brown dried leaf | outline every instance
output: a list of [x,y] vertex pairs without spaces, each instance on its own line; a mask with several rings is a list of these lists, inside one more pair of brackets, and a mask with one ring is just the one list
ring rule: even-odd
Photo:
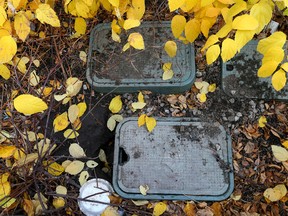
[[184,212],[186,216],[196,216],[196,206],[194,202],[189,202],[185,205],[184,210]]
[[211,207],[212,210],[214,214],[214,216],[222,216],[222,207],[220,203],[221,202],[214,202]]

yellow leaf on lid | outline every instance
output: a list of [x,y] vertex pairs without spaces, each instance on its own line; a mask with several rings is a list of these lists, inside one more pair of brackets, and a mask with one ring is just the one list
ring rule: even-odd
[[55,12],[50,6],[49,4],[39,4],[38,8],[36,10],[35,15],[36,13],[36,17],[41,23],[45,23],[49,24],[54,27],[60,27],[60,22]]
[[280,69],[279,70],[275,72],[272,76],[272,85],[276,91],[279,91],[285,87],[287,79],[286,74],[286,72],[284,70]]
[[147,115],[145,119],[146,125],[146,126],[149,132],[152,132],[155,127],[157,123],[155,119],[153,117],[149,117]]
[[146,194],[147,196],[147,191],[149,190],[149,186],[147,185],[140,185],[139,188],[140,193],[145,196]]
[[17,96],[14,100],[14,106],[17,111],[26,115],[29,115],[41,112],[47,109],[48,107],[46,103],[41,99],[32,95],[28,94],[24,94]]
[[131,33],[128,38],[128,42],[130,45],[136,49],[140,50],[145,49],[144,42],[143,38],[141,34],[136,32],[137,33]]
[[186,23],[186,18],[184,16],[180,15],[176,15],[172,18],[171,25],[172,32],[175,38],[179,38],[183,31],[184,31]]
[[172,58],[176,56],[177,50],[177,44],[173,41],[167,41],[165,44],[164,49],[169,56],[170,57]]
[[146,114],[141,114],[138,119],[138,127],[140,127],[144,125],[146,121],[145,122],[146,118]]

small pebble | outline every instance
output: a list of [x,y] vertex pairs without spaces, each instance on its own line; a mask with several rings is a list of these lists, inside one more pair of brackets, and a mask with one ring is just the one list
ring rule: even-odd
[[234,103],[235,101],[234,97],[233,99],[232,97],[229,101],[230,103]]
[[160,107],[164,107],[165,105],[165,103],[160,103]]
[[147,110],[148,114],[149,113],[153,110],[154,107],[148,107]]
[[233,116],[229,116],[228,119],[228,121],[233,122],[235,119],[235,117]]
[[243,116],[241,112],[237,112],[236,115],[236,116],[241,117]]

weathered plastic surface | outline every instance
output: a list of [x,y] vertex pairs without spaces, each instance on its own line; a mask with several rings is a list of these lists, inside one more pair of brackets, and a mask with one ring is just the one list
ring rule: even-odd
[[[227,62],[222,64],[222,87],[225,93],[227,93],[229,96],[245,98],[270,99],[288,100],[288,84],[282,90],[277,92],[273,87],[271,83],[271,77],[267,78],[259,78],[256,73],[261,66],[261,61],[263,56],[257,51],[257,47],[258,41],[250,41],[246,46],[242,48],[240,53],[237,54],[234,58]],[[286,45],[286,55],[288,54],[287,49],[287,42]]]
[[[186,118],[161,118],[157,119],[157,125],[150,134],[144,126],[138,127],[136,118],[128,118],[118,125],[116,131],[113,174],[113,186],[115,190],[120,196],[131,199],[159,199],[182,200],[207,200],[216,201],[225,199],[229,197],[233,190],[234,184],[232,162],[232,154],[231,139],[221,125],[216,122],[201,122],[196,119]],[[142,195],[139,190],[139,185],[149,185],[149,189],[146,196]]]
[[[87,73],[87,80],[97,92],[108,92],[112,91],[116,93],[136,92],[139,90],[150,90],[154,92],[164,93],[168,94],[173,93],[183,92],[191,88],[195,78],[195,56],[193,44],[187,45],[175,40],[177,44],[177,54],[174,58],[170,58],[164,50],[164,44],[169,40],[174,40],[170,26],[170,22],[142,22],[141,26],[128,31],[121,34],[121,43],[114,42],[111,37],[111,29],[110,24],[99,24],[92,31],[90,40]],[[128,35],[133,32],[138,32],[143,35],[145,46],[145,50],[137,50],[132,47],[123,53],[122,48],[127,42]],[[164,81],[162,77],[163,72],[162,67],[165,62],[172,62],[172,68],[174,72],[174,78]]]

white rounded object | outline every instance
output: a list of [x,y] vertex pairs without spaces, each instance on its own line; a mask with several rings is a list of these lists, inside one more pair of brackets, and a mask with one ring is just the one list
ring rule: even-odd
[[[111,184],[107,181],[103,179],[96,178],[88,181],[84,184],[81,186],[80,191],[79,198],[87,200],[98,201],[96,202],[91,202],[82,200],[78,200],[78,204],[79,206],[81,211],[87,216],[100,216],[101,214],[109,204],[110,202],[109,196],[113,190]],[[99,202],[103,202],[103,203],[99,203]],[[104,203],[108,203],[106,204],[102,204]]]

